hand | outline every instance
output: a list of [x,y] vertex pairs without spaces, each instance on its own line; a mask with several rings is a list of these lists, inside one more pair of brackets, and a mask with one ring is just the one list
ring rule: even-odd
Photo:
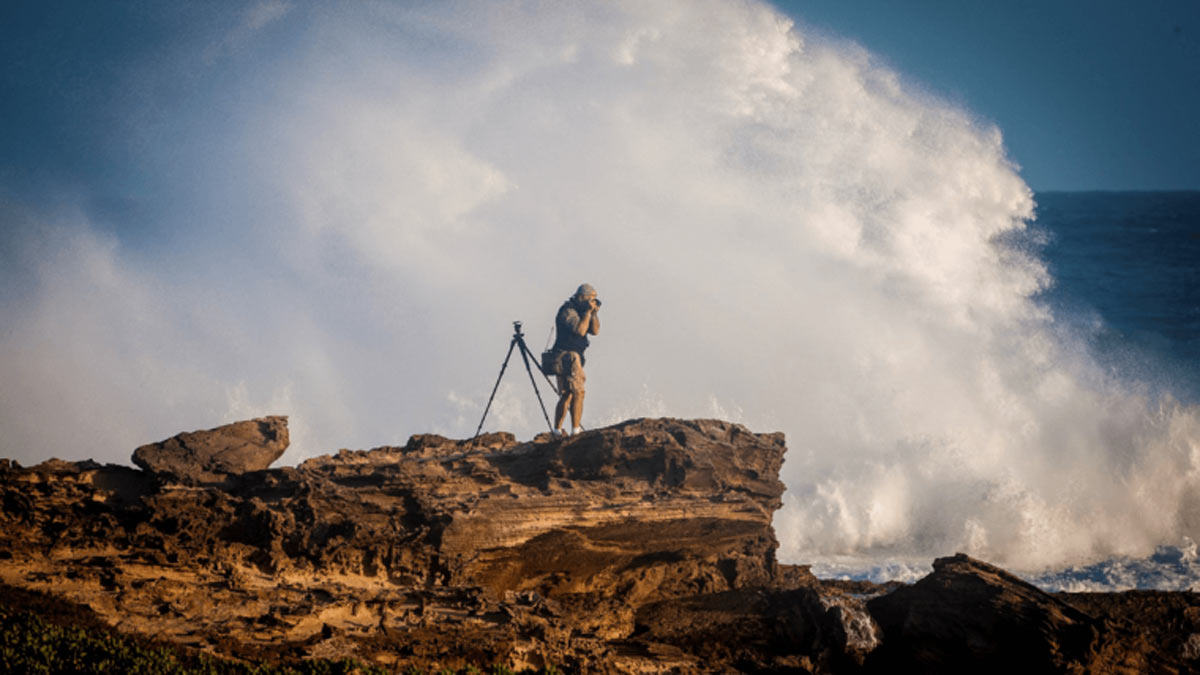
[[599,310],[600,302],[595,298],[590,298],[588,301],[588,305],[589,311],[594,313]]

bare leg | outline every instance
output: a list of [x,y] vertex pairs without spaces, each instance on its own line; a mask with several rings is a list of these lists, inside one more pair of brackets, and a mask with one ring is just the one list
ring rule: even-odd
[[573,426],[573,430],[580,428],[585,393],[581,391],[572,396],[571,405],[571,414]]
[[556,430],[562,430],[564,424],[566,420],[566,416],[568,409],[574,409],[571,393],[564,389],[563,393],[558,400],[555,411],[555,426]]
[[585,376],[579,355],[574,352],[565,352],[562,358],[562,371],[558,381],[561,394],[556,410],[557,429],[561,429],[566,420],[566,412],[570,412],[573,425],[571,429],[572,433],[580,428],[583,406]]

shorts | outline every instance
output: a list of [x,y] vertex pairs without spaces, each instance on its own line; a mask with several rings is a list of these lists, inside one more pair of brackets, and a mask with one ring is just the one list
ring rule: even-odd
[[581,359],[581,355],[574,351],[563,351],[559,357],[557,382],[560,395],[566,392],[574,394],[584,394],[586,378]]

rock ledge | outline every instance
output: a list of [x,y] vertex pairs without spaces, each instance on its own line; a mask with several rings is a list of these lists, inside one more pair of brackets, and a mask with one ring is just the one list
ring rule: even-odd
[[0,459],[0,582],[85,605],[111,625],[236,658],[355,657],[401,671],[506,663],[518,668],[550,664],[575,673],[827,672],[1195,672],[1200,663],[1200,602],[1195,594],[1048,594],[991,565],[962,555],[938,559],[931,575],[910,586],[817,580],[804,567],[777,563],[771,518],[781,504],[784,438],[716,420],[637,419],[565,439],[543,436],[523,444],[504,432],[465,442],[424,433],[404,444],[313,458],[296,467],[269,468],[287,446],[286,417],[268,417],[190,433],[137,449],[134,460],[144,469],[54,460],[27,469]]

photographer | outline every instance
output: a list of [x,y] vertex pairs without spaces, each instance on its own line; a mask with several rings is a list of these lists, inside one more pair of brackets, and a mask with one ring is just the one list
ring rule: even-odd
[[595,289],[590,285],[585,283],[580,285],[573,297],[564,302],[558,311],[555,324],[557,336],[554,346],[551,366],[556,375],[560,395],[555,412],[555,434],[567,435],[563,428],[569,410],[572,422],[572,434],[579,433],[585,393],[584,352],[589,344],[588,335],[597,335],[600,325],[598,314],[600,304]]

